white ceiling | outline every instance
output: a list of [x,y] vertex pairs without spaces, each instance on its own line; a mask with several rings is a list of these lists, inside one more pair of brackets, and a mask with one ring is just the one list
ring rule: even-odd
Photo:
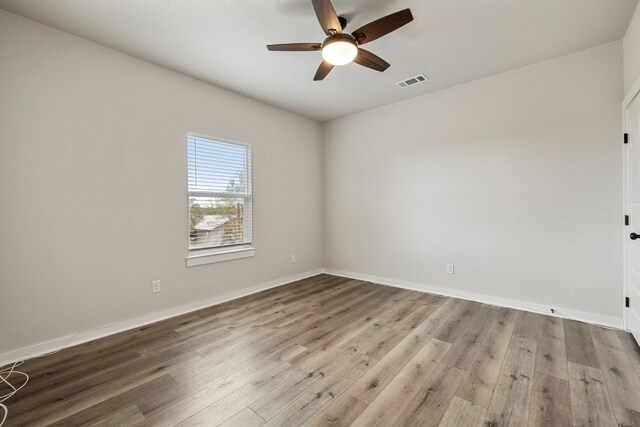
[[[349,17],[348,30],[352,31],[368,22],[409,6],[415,18],[412,23],[383,38],[370,43],[365,47],[393,64],[384,74],[352,64],[335,68],[323,82],[313,82],[312,78],[321,60],[319,52],[267,52],[266,43],[319,42],[324,38],[309,0],[0,0],[1,8],[171,69],[311,118],[322,121],[394,102],[591,47],[622,38],[639,0],[333,0],[337,13]],[[397,88],[395,82],[424,72],[431,79],[428,83],[405,89]]]

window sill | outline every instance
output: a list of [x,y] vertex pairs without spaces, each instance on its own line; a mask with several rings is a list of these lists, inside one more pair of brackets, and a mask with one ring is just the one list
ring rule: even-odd
[[186,263],[187,267],[191,267],[227,261],[255,256],[255,248],[243,248],[241,249],[232,250],[221,252],[207,252],[199,254],[191,254],[186,257]]

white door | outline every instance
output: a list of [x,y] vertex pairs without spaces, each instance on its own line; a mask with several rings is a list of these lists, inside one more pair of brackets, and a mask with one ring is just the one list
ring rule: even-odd
[[626,205],[629,216],[629,224],[625,231],[627,262],[627,285],[626,295],[630,300],[626,315],[628,328],[638,342],[640,342],[640,94],[626,110],[626,125],[628,142],[626,146]]

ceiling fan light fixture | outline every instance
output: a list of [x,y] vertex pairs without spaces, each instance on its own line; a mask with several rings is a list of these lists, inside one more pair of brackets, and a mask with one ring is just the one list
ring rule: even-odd
[[338,35],[331,36],[324,41],[321,52],[324,60],[329,63],[336,66],[345,65],[351,63],[356,57],[358,53],[358,46],[354,37],[348,34],[336,34]]
[[354,62],[359,65],[382,73],[389,68],[390,64],[383,59],[359,46],[378,39],[396,30],[412,21],[413,17],[410,9],[405,9],[383,17],[369,23],[348,34],[342,32],[346,27],[347,22],[346,18],[338,16],[330,0],[311,0],[316,15],[324,33],[328,36],[322,44],[316,43],[292,43],[267,45],[268,51],[321,51],[323,59],[314,76],[314,81],[322,81],[335,66],[344,65]]

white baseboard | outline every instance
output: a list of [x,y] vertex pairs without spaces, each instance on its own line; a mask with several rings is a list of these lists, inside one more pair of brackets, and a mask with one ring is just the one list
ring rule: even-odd
[[192,303],[149,314],[139,317],[88,331],[84,331],[36,344],[24,347],[0,354],[0,367],[18,361],[25,360],[104,337],[191,312],[236,299],[276,287],[323,273],[323,269],[319,269],[290,276],[257,285]]
[[[91,330],[77,333],[21,348],[0,354],[0,367],[17,361],[24,360],[97,339],[205,308],[313,276],[323,273],[375,283],[405,289],[474,301],[482,303],[571,319],[611,328],[623,329],[623,317],[617,318],[569,309],[548,306],[436,286],[393,279],[358,273],[329,269],[318,269],[312,271],[290,276],[192,303],[158,312],[148,314],[137,318]],[[551,314],[551,308],[555,309],[555,314]]]
[[[420,283],[409,282],[395,279],[386,278],[364,274],[330,269],[323,269],[326,274],[361,280],[404,289],[412,290],[473,301],[486,304],[510,308],[536,313],[548,315],[580,321],[610,328],[623,329],[623,321],[622,317],[618,318],[553,306],[549,306],[487,295],[437,286],[433,286]],[[555,314],[551,312],[552,307],[555,311]]]

